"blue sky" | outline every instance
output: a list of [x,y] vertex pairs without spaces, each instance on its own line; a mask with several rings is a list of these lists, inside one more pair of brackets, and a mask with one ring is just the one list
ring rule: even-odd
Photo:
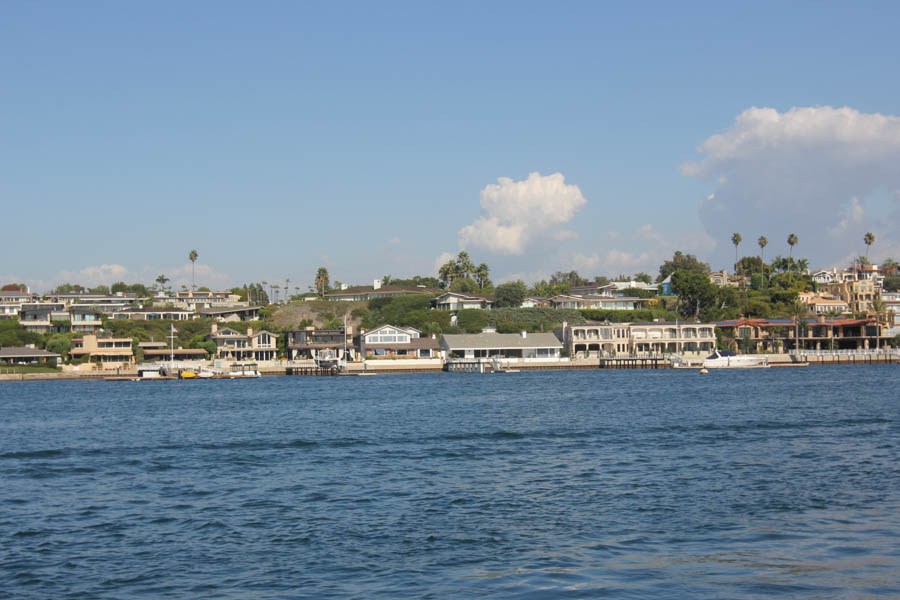
[[44,3],[0,4],[0,196],[6,228],[1,242],[0,282],[27,281],[39,290],[62,282],[150,281],[163,272],[178,283],[190,282],[189,249],[198,249],[197,281],[215,287],[266,279],[307,286],[319,266],[327,266],[334,281],[369,283],[376,278],[433,274],[440,259],[465,247],[476,261],[489,263],[496,283],[520,276],[530,282],[558,270],[577,269],[584,275],[650,272],[676,249],[696,254],[718,269],[734,259],[731,232],[742,232],[745,254],[758,253],[757,236],[769,237],[766,255],[786,254],[788,232],[801,238],[795,252],[817,266],[832,266],[864,252],[862,233],[876,232],[871,258],[900,257],[900,181],[894,167],[900,159],[900,48],[895,29],[900,11],[896,3],[599,3],[595,2],[325,3]]

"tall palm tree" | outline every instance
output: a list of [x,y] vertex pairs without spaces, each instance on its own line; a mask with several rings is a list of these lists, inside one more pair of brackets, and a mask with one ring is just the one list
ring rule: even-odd
[[768,242],[767,238],[764,236],[760,236],[758,240],[758,244],[761,251],[760,256],[762,273],[761,271],[761,277],[763,282],[765,288],[765,274],[764,253],[764,249]]
[[868,258],[868,252],[870,247],[875,241],[875,236],[872,232],[867,232],[864,236],[864,242],[867,247],[865,256]]
[[[263,280],[262,282],[261,280],[262,290],[264,293],[265,291],[265,289],[268,284],[269,283],[265,280]],[[267,304],[269,299],[267,295],[266,299],[267,301]]]
[[475,275],[476,279],[479,284],[480,288],[484,288],[489,276],[489,268],[486,263],[482,263],[477,266],[475,270]]
[[794,323],[795,330],[794,347],[798,350],[800,349],[799,330],[800,319],[808,314],[808,307],[799,301],[795,301],[794,303],[788,306],[788,313]]
[[456,262],[458,266],[458,273],[460,277],[467,277],[474,272],[474,266],[467,252],[462,250],[458,255]]
[[735,246],[735,270],[737,270],[738,258],[738,246],[742,241],[742,237],[740,233],[736,232],[731,237],[732,244]]
[[327,290],[329,282],[329,275],[327,269],[324,267],[320,267],[317,271],[315,279],[316,290],[320,292],[320,296],[324,297],[324,294]]
[[191,287],[192,291],[196,289],[195,286],[195,271],[194,266],[195,268],[195,263],[198,257],[198,252],[195,250],[190,250],[188,257],[192,264],[192,285]]
[[[792,264],[792,250],[794,246],[798,242],[798,238],[795,233],[791,233],[786,240],[790,247],[789,252],[789,257]],[[792,268],[789,274],[789,280],[793,281],[792,280]]]

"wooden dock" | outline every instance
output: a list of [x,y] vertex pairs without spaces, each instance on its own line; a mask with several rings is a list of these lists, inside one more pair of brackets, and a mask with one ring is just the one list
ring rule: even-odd
[[336,376],[342,373],[340,368],[336,366],[330,367],[306,366],[289,366],[285,368],[285,375],[296,376]]

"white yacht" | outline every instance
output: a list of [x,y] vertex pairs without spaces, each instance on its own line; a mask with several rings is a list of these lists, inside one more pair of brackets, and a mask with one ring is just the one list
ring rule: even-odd
[[768,357],[755,355],[736,355],[734,352],[725,350],[716,350],[713,354],[707,357],[703,362],[702,367],[707,369],[718,368],[769,368]]

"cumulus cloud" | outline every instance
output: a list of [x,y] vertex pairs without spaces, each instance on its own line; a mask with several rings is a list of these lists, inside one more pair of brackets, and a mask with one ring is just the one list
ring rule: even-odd
[[103,265],[86,267],[80,270],[76,271],[63,270],[56,276],[55,280],[61,283],[75,283],[90,287],[98,285],[108,285],[117,281],[121,281],[129,275],[128,269],[121,265],[117,264],[105,264]]
[[[682,164],[681,173],[713,182],[715,192],[700,204],[700,218],[708,234],[721,241],[727,240],[737,230],[748,243],[763,234],[769,238],[768,255],[787,254],[786,236],[793,231],[801,239],[793,254],[809,257],[813,266],[824,266],[859,251],[863,233],[873,231],[884,243],[871,249],[874,257],[894,246],[900,225],[891,222],[879,199],[900,187],[900,117],[825,106],[821,107],[796,107],[783,112],[770,108],[751,108],[740,114],[729,128],[704,140],[699,146],[700,160]],[[729,244],[719,243],[717,256],[723,263],[727,258]]]
[[565,183],[565,177],[560,173],[544,176],[536,172],[523,181],[516,181],[506,177],[499,178],[497,183],[488,185],[480,193],[480,202],[483,214],[471,224],[463,227],[458,233],[461,248],[480,247],[496,253],[510,255],[521,255],[530,241],[540,236],[549,235],[558,239],[570,239],[573,234],[562,229],[562,225],[570,221],[586,202],[578,186]]
[[449,261],[454,260],[457,256],[449,252],[443,252],[434,260],[433,267],[433,272],[436,277],[441,267]]

